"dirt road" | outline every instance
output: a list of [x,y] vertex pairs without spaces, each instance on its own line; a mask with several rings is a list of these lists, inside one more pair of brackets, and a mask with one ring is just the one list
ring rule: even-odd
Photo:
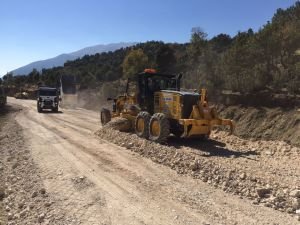
[[284,213],[259,205],[254,205],[249,201],[227,193],[199,180],[194,180],[189,176],[179,175],[169,168],[155,163],[123,148],[96,137],[93,133],[100,127],[98,113],[82,109],[65,109],[59,113],[37,113],[35,101],[25,100],[17,100],[9,97],[8,103],[13,106],[19,106],[24,109],[17,114],[16,119],[23,129],[24,136],[47,192],[56,201],[57,210],[64,210],[63,215],[73,219],[65,222],[65,224],[106,224],[135,225],[150,224],[157,225],[189,224],[193,225],[206,224],[298,224],[296,218]]

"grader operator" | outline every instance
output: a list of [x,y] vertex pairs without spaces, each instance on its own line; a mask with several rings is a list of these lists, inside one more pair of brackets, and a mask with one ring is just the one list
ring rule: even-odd
[[[114,100],[112,112],[104,107],[100,113],[100,117],[102,125],[109,123],[112,118],[120,117],[126,119],[127,123],[122,125],[122,130],[134,130],[138,136],[157,142],[165,142],[171,133],[176,136],[184,138],[195,137],[208,137],[213,127],[217,125],[229,125],[232,134],[234,128],[234,124],[232,120],[219,118],[215,108],[209,106],[206,97],[206,90],[202,88],[201,93],[180,91],[180,82],[182,75],[161,74],[152,69],[146,69],[145,71],[136,75],[132,80],[128,80],[125,94],[109,100]],[[133,83],[137,89],[134,93],[129,93],[129,88]]]

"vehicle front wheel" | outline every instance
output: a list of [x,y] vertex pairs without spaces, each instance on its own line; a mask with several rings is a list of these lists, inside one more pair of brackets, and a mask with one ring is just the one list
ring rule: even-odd
[[41,114],[42,110],[40,106],[38,102],[37,104],[37,110],[39,114],[40,112]]
[[135,120],[135,131],[138,136],[144,138],[148,138],[149,136],[149,124],[151,116],[150,115],[148,112],[142,111],[143,112],[139,112]]
[[54,112],[58,112],[58,107],[56,107],[51,110]]
[[109,110],[105,108],[102,108],[100,112],[100,117],[101,125],[103,126],[109,122],[111,121],[111,114]]

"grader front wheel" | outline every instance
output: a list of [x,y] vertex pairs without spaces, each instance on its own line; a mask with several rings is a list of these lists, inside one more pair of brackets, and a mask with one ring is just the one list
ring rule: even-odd
[[169,136],[170,134],[170,126],[169,121],[165,115],[166,114],[160,113],[156,113],[151,117],[149,125],[149,139],[156,142],[165,142]]
[[135,131],[138,136],[144,138],[148,138],[149,136],[149,124],[151,116],[150,115],[148,112],[144,112],[145,111],[138,113],[138,114],[135,121]]

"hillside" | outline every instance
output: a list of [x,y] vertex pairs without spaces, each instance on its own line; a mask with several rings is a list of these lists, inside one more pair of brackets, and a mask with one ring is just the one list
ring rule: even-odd
[[14,75],[24,75],[28,74],[34,69],[40,71],[43,69],[47,69],[60,66],[63,66],[65,62],[74,60],[78,58],[82,57],[86,55],[93,55],[97,53],[101,53],[105,52],[114,51],[121,48],[126,48],[126,47],[134,45],[136,43],[128,43],[122,42],[124,43],[115,43],[104,45],[98,45],[87,47],[71,53],[63,54],[59,55],[55,57],[44,60],[37,61],[11,71]]
[[[279,8],[271,19],[256,32],[251,29],[243,32],[238,32],[233,38],[223,33],[207,40],[207,34],[199,28],[193,28],[190,42],[185,44],[167,43],[152,41],[135,45],[130,48],[126,48],[94,55],[87,55],[81,58],[66,62],[63,66],[43,70],[42,72],[32,70],[27,77],[13,77],[9,74],[3,77],[4,84],[22,86],[27,83],[35,84],[42,83],[49,85],[56,85],[58,77],[64,74],[72,74],[76,76],[81,88],[100,88],[104,82],[109,82],[127,78],[127,71],[137,71],[143,68],[154,68],[161,72],[184,73],[183,88],[194,88],[205,87],[212,91],[219,90],[229,90],[242,93],[254,93],[262,91],[268,91],[272,93],[284,92],[290,94],[300,94],[300,55],[296,53],[300,48],[300,1],[285,10]],[[75,58],[87,52],[92,53],[93,49],[88,48],[71,54]],[[124,66],[124,60],[129,54],[133,55],[133,59]],[[59,56],[66,59],[67,55]]]

